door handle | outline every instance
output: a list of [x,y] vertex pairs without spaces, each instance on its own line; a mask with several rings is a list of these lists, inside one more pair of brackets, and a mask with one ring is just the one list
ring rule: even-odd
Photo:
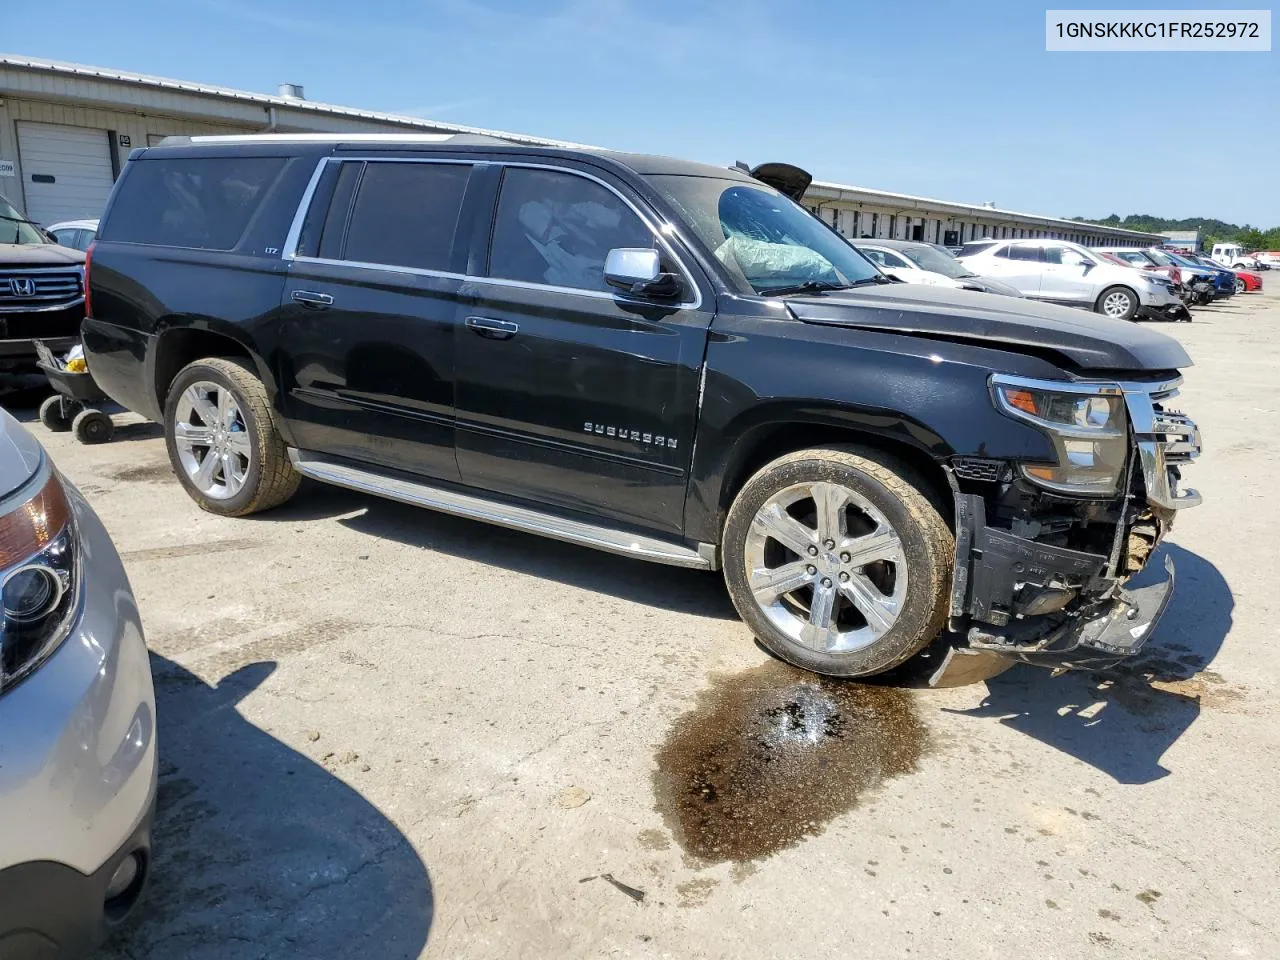
[[292,300],[301,304],[305,307],[316,309],[322,309],[333,304],[334,298],[329,294],[300,290],[294,290],[291,295]]
[[519,325],[513,321],[472,316],[465,319],[466,326],[479,335],[490,339],[503,340],[513,337],[519,331]]

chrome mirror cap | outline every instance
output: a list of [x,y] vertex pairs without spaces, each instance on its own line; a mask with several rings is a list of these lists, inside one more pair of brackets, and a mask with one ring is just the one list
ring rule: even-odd
[[657,280],[660,274],[660,259],[657,251],[649,248],[613,248],[607,255],[604,268],[604,278],[611,285],[630,288],[638,284],[647,284]]

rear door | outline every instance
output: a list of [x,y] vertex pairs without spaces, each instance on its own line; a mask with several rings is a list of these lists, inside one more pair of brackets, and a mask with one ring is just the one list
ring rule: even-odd
[[282,410],[300,447],[446,480],[458,479],[454,450],[454,328],[466,250],[456,228],[474,166],[465,160],[379,159],[330,161],[314,203],[305,220],[282,298],[278,358]]
[[[675,248],[654,230],[657,219],[623,183],[570,167],[510,164],[503,168],[489,248],[480,252],[465,291],[465,303],[456,326],[458,462],[463,482],[510,496],[666,533],[680,533],[696,416],[699,382],[712,310],[710,289],[679,262]],[[682,276],[683,294],[664,303],[621,295],[603,283],[603,263],[610,248],[658,248],[664,269]]]
[[1026,297],[1037,298],[1041,296],[1041,275],[1043,266],[1040,246],[1036,244],[1017,243],[1003,245],[996,249],[992,255],[984,258],[981,272],[987,273],[1017,288]]

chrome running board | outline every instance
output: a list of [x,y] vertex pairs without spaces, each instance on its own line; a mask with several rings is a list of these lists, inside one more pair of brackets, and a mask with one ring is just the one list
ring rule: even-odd
[[630,532],[604,527],[431,485],[423,481],[404,479],[329,460],[318,454],[289,448],[290,461],[300,474],[322,482],[405,503],[629,557],[682,567],[709,570],[718,568],[718,553],[712,545],[700,544],[698,551],[682,545]]

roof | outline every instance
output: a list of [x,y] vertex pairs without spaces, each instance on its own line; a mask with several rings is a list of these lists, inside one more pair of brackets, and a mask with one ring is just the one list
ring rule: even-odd
[[949,210],[974,218],[988,218],[1040,223],[1078,232],[1103,232],[1113,236],[1147,239],[1153,239],[1159,235],[1074,220],[1016,211],[985,204],[975,204],[943,200],[826,181],[814,180],[806,194],[806,200],[822,197],[891,206],[897,204],[906,209]]
[[111,81],[149,88],[159,91],[188,93],[301,112],[394,124],[440,132],[483,135],[529,144],[591,149],[587,145],[518,133],[503,132],[391,113],[367,110],[302,99],[264,94],[220,86],[173,79],[119,70],[9,54],[0,55],[0,67],[9,66],[45,72],[60,76]]
[[1158,235],[1171,240],[1186,241],[1195,241],[1199,239],[1200,235],[1199,230],[1180,230],[1178,231],[1160,231]]

